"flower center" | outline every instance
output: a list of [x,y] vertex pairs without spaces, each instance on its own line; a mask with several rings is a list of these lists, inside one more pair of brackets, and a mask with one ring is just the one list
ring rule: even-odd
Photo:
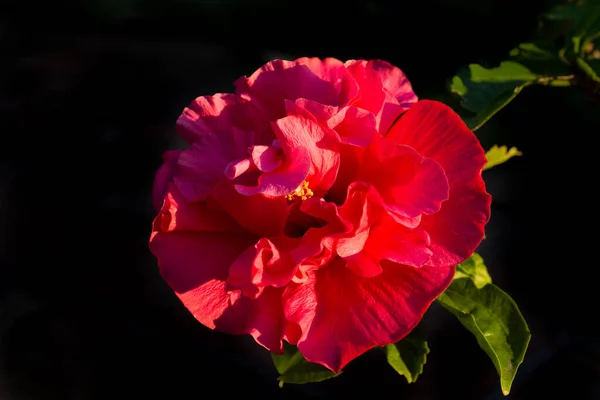
[[292,192],[286,196],[286,200],[291,203],[297,200],[307,200],[313,196],[313,191],[309,187],[309,183],[305,180]]

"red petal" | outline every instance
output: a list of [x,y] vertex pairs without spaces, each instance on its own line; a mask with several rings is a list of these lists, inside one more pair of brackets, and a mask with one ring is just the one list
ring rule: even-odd
[[435,101],[421,100],[405,113],[391,129],[386,137],[398,143],[410,146],[416,150],[423,156],[433,159],[444,169],[449,183],[449,199],[443,203],[440,212],[422,218],[422,226],[426,228],[431,238],[431,248],[434,253],[428,265],[452,265],[461,262],[472,254],[483,238],[485,225],[489,219],[491,198],[485,189],[485,184],[481,176],[481,171],[486,162],[484,151],[475,135],[467,128],[458,115],[445,105]]
[[351,183],[357,181],[361,169],[364,168],[362,161],[367,148],[366,147],[348,146],[340,146],[340,165],[336,181],[329,191],[328,196],[329,200],[338,204],[342,204],[345,200],[348,188]]
[[338,113],[331,117],[327,122],[328,126],[337,132],[343,143],[359,146],[366,146],[370,144],[378,133],[376,129],[376,120],[374,115],[370,112],[360,108],[352,106],[341,108]]
[[153,230],[160,232],[204,232],[227,233],[241,233],[244,229],[223,210],[216,207],[211,207],[205,202],[196,202],[190,203],[186,202],[173,183],[171,183],[165,196],[163,206],[153,222]]
[[295,245],[300,239],[290,239],[283,236],[275,238],[272,241],[266,238],[259,239],[257,243],[250,247],[239,256],[233,263],[230,268],[230,273],[227,282],[233,287],[237,289],[250,289],[248,293],[253,294],[257,293],[256,289],[268,286],[282,287],[289,283],[295,272],[296,263],[288,251],[290,247]]
[[177,150],[163,152],[163,163],[156,172],[153,184],[152,193],[152,200],[155,211],[157,212],[161,209],[167,188],[177,170],[177,162],[181,151]]
[[233,127],[243,132],[254,132],[257,141],[251,144],[270,144],[271,136],[266,119],[262,118],[262,110],[258,109],[255,105],[235,94],[217,94],[213,96],[204,96],[196,98],[189,106],[184,109],[176,124],[177,132],[187,141],[191,144],[200,138],[210,135],[216,135],[217,139],[221,144],[228,160],[240,158],[239,154],[246,154],[247,145],[243,141],[239,141],[238,135],[232,132]]
[[373,229],[372,228],[366,250],[371,256],[372,259],[379,260],[387,260],[406,265],[416,267],[420,267],[426,264],[430,259],[432,255],[430,248],[430,238],[426,230],[421,227],[411,229],[399,224],[391,218],[386,218]]
[[307,65],[313,73],[322,79],[333,84],[339,94],[338,104],[343,105],[347,104],[353,100],[358,94],[358,85],[347,70],[343,62],[334,58],[326,58],[322,60],[316,57],[312,58],[304,57],[296,60],[296,62]]
[[225,168],[224,174],[228,179],[233,180],[239,177],[248,172],[252,172],[256,171],[256,167],[253,162],[250,158],[244,158],[246,159],[238,160],[234,161],[228,164]]
[[449,191],[447,178],[441,166],[431,159],[422,156],[409,146],[399,145],[388,139],[378,136],[369,148],[362,163],[363,168],[359,175],[359,179],[373,184],[384,200],[389,211],[399,222],[411,227],[417,226],[420,221],[421,214],[432,214],[439,210],[443,201],[447,200]]
[[352,228],[343,232],[333,232],[336,239],[335,246],[336,253],[347,262],[347,267],[359,275],[365,277],[372,277],[378,275],[381,271],[380,262],[385,259],[399,263],[417,267],[421,267],[430,259],[431,253],[428,247],[429,243],[429,236],[422,228],[410,229],[396,222],[386,211],[383,201],[373,186],[358,182],[350,185],[346,201],[339,209],[339,214]]
[[401,117],[385,137],[398,143],[410,146],[420,154],[433,159],[442,166],[451,185],[456,181],[463,181],[480,176],[481,171],[486,162],[485,154],[476,136],[471,132],[460,118],[452,109],[440,102],[429,100],[421,100]]
[[254,164],[260,171],[265,172],[272,172],[278,168],[282,163],[283,157],[283,153],[281,149],[270,146],[262,146],[253,146],[250,151],[252,160]]
[[241,194],[247,196],[261,194],[268,197],[277,197],[284,196],[294,191],[307,177],[311,168],[311,159],[308,149],[301,147],[297,147],[288,151],[286,155],[286,159],[281,167],[272,172],[267,172],[260,175],[256,186],[235,185],[235,189]]
[[[338,107],[334,106],[326,105],[321,104],[311,100],[302,98],[294,101],[295,105],[307,111],[312,115],[319,121],[325,122],[329,119],[338,111]],[[286,102],[286,112],[289,106]]]
[[413,91],[412,86],[404,73],[398,68],[385,61],[379,60],[371,60],[367,63],[367,67],[373,69],[379,73],[386,98],[384,104],[378,117],[378,131],[385,134],[398,117],[416,103],[418,99]]
[[291,253],[296,263],[307,263],[320,266],[324,263],[322,253],[326,247],[330,254],[337,239],[333,237],[352,231],[352,225],[340,217],[339,213],[339,209],[334,203],[328,202],[320,198],[313,197],[301,203],[300,209],[303,213],[323,222],[324,226],[309,228],[303,236],[299,244]]
[[289,210],[285,197],[276,197],[272,198],[259,194],[248,196],[238,193],[231,182],[223,180],[212,190],[212,195],[219,205],[240,224],[243,228],[256,235],[262,237],[269,237],[279,235],[283,230]]
[[397,101],[399,105],[405,109],[407,109],[417,102],[418,98],[413,91],[411,83],[403,72],[398,68],[385,61],[379,60],[371,60],[367,63],[367,67],[373,69],[379,73],[384,91]]
[[334,106],[338,106],[339,93],[333,83],[325,81],[313,73],[308,66],[296,62],[279,60],[274,60],[264,65],[248,78],[242,77],[235,82],[236,92],[239,94],[246,93],[263,105],[264,109],[268,111],[269,119],[273,120],[285,116],[284,99],[293,101],[299,98],[307,98],[320,103]]
[[255,340],[269,351],[280,354],[283,353],[283,344],[282,340],[287,326],[287,323],[284,318],[282,302],[282,298],[283,288],[266,287],[254,302],[252,309],[253,311],[249,317],[248,332],[253,336]]
[[366,279],[358,276],[344,266],[342,260],[338,259],[329,265],[316,271],[307,283],[288,286],[283,296],[285,317],[290,321],[297,323],[303,332],[297,344],[300,351],[308,361],[321,364],[334,371],[339,371],[350,361],[375,346],[382,346],[399,341],[416,326],[431,303],[450,283],[454,274],[454,268],[416,268],[390,263],[386,263],[381,274],[375,277]]
[[206,136],[194,142],[188,149],[181,152],[178,162],[177,172],[173,179],[177,187],[186,200],[189,202],[205,200],[215,185],[221,180],[225,178],[225,174],[228,164],[228,159],[224,158],[221,151],[221,146],[214,136]]
[[477,179],[473,179],[467,182],[454,184],[451,188],[450,197],[442,206],[439,212],[422,218],[421,226],[429,233],[431,240],[430,249],[434,252],[427,265],[438,266],[456,265],[471,256],[483,239],[485,226],[490,217],[491,196],[487,194],[484,181]]
[[377,123],[377,130],[383,135],[385,135],[392,125],[398,118],[407,108],[395,103],[391,102],[385,102],[380,112],[376,117]]
[[257,239],[249,235],[240,235],[209,233],[170,233],[158,233],[151,239],[150,249],[158,257],[158,263],[162,277],[172,288],[188,310],[204,325],[210,328],[233,334],[245,333],[246,327],[246,315],[249,309],[248,302],[239,302],[239,293],[225,291],[225,281],[228,275],[229,267],[238,255]]
[[[219,94],[209,97],[199,97],[187,107],[177,121],[178,132],[191,143],[190,148],[182,152],[179,158],[177,171],[174,180],[183,196],[189,201],[204,200],[209,194],[212,188],[224,177],[226,169],[231,163],[240,160],[246,159],[248,155],[248,148],[254,145],[264,145],[272,143],[273,137],[267,121],[255,106],[233,94]],[[227,173],[234,173],[234,169],[229,169]]]
[[339,153],[337,149],[339,138],[335,132],[317,122],[313,119],[298,115],[291,115],[272,122],[272,128],[286,156],[294,149],[301,148],[305,148],[309,154],[312,166],[307,180],[312,184],[311,188],[313,191],[318,188],[325,190],[329,189],[334,182],[339,168]]
[[366,61],[362,60],[356,61],[352,60],[347,62],[346,63],[346,67],[359,86],[359,95],[352,105],[362,108],[371,112],[375,115],[378,115],[383,105],[386,96],[385,95],[379,74],[374,70],[367,67]]
[[251,334],[259,344],[274,352],[282,352],[282,340],[286,323],[283,317],[281,296],[283,289],[267,288],[254,300],[240,295],[240,291],[227,291],[225,282],[231,262],[256,238],[249,235],[160,233],[151,239],[150,248],[157,257],[160,270],[164,280],[170,285],[184,305],[198,321],[209,328],[230,334]]

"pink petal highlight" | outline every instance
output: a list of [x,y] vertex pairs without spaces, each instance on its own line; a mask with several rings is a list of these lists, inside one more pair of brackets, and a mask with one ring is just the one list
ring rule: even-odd
[[284,157],[283,153],[281,149],[270,146],[253,146],[251,149],[251,157],[254,164],[260,171],[265,172],[272,172],[281,166]]
[[307,149],[302,147],[298,147],[290,150],[285,161],[282,166],[273,172],[262,173],[259,178],[256,186],[235,185],[235,189],[242,195],[249,196],[260,194],[270,197],[278,197],[285,196],[293,191],[305,180],[309,173],[311,166],[310,156]]
[[191,144],[200,138],[207,136],[216,136],[225,158],[230,159],[243,158],[250,143],[244,139],[240,140],[239,135],[246,136],[252,131],[257,144],[269,144],[271,136],[269,132],[268,122],[263,118],[264,112],[255,105],[241,97],[234,94],[216,94],[212,96],[202,96],[197,98],[186,107],[177,121],[176,126],[178,134]]
[[338,133],[343,143],[359,146],[366,146],[370,144],[378,133],[376,129],[376,120],[374,115],[370,112],[360,108],[352,106],[348,106],[343,108],[336,114],[327,121],[327,125]]
[[296,60],[297,62],[308,66],[314,74],[325,81],[332,83],[339,94],[338,100],[338,104],[343,105],[347,104],[354,100],[358,94],[358,85],[347,70],[343,62],[334,58],[326,58],[322,60],[315,57],[312,58],[304,57]]
[[225,169],[224,174],[228,179],[232,180],[237,178],[247,172],[251,172],[257,170],[251,159],[247,158],[240,160],[231,162],[227,165]]
[[340,137],[328,128],[321,125],[313,119],[297,115],[291,115],[272,122],[272,128],[285,154],[289,154],[296,149],[302,148],[307,150],[311,165],[307,180],[314,185],[310,187],[314,190],[318,188],[326,191],[334,183],[339,167],[339,153],[337,149]]
[[[294,101],[295,105],[307,111],[312,115],[319,121],[325,122],[330,119],[333,115],[337,113],[338,107],[334,106],[326,105],[307,99],[301,98]],[[289,105],[286,102],[286,111],[289,113],[294,113],[295,109],[290,111]]]
[[248,94],[252,97],[257,99],[268,113],[270,121],[285,116],[284,99],[293,101],[299,98],[307,98],[320,103],[334,106],[338,105],[339,94],[334,84],[325,81],[313,73],[308,66],[293,61],[275,60],[264,65],[248,78],[242,77],[235,82],[236,92],[240,94]]
[[225,178],[224,172],[228,165],[227,161],[220,153],[220,145],[213,136],[206,136],[196,141],[187,149],[181,152],[178,161],[178,169],[176,174],[173,179],[177,187],[186,200],[190,202],[205,200],[209,195],[211,191],[218,182]]

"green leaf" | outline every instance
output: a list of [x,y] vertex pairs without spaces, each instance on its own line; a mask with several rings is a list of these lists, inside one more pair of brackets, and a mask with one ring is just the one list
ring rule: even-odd
[[[590,62],[578,57],[576,60],[576,62],[580,70],[588,76],[588,78],[595,82],[596,82],[600,83],[600,78],[598,75],[597,71],[594,67],[598,68],[598,63]],[[596,61],[598,60],[593,60]]]
[[453,281],[443,294],[438,297],[439,303],[450,312],[455,315],[465,328],[473,333],[479,345],[488,355],[492,361],[500,377],[501,390],[504,395],[508,395],[518,368],[522,362],[531,337],[528,326],[513,299],[494,284],[488,284],[480,288],[476,287],[471,279],[458,279]]
[[493,283],[485,265],[482,257],[475,252],[472,256],[463,262],[457,265],[456,271],[454,277],[455,280],[465,278],[471,279],[476,287],[479,289],[488,284]]
[[600,3],[596,0],[583,0],[557,6],[543,15],[550,20],[571,22],[570,28],[566,31],[566,45],[565,53],[572,62],[572,56],[582,56],[586,50],[587,44],[597,38],[600,30]]
[[523,65],[533,72],[540,76],[548,77],[559,76],[568,76],[572,75],[572,69],[559,57],[559,52],[555,47],[553,43],[544,41],[531,42],[523,43],[511,50],[509,54],[512,60]]
[[338,376],[342,372],[335,373],[323,366],[318,364],[308,362],[298,350],[296,346],[290,345],[284,342],[284,354],[279,355],[272,353],[273,362],[279,374],[279,386],[282,387],[284,383],[299,384],[318,382],[323,381]]
[[478,129],[511,101],[526,87],[533,84],[552,86],[570,86],[574,78],[571,68],[551,42],[545,41],[521,43],[509,53],[510,59],[501,62],[496,68],[486,68],[478,64],[471,64],[466,68],[461,69],[453,78],[450,87],[450,91],[461,96],[461,106],[466,109],[475,115],[465,115],[459,112],[467,125],[474,131]]
[[552,20],[575,20],[581,17],[581,14],[579,10],[580,6],[576,2],[572,2],[567,4],[561,4],[554,7],[544,14],[545,17]]
[[498,67],[487,69],[477,64],[470,64],[467,69],[462,70],[453,78],[450,88],[452,92],[462,97],[461,105],[466,109],[475,113],[475,116],[464,118],[467,125],[474,131],[478,129],[507,104],[526,86],[532,83],[540,77],[523,65],[513,61],[503,61]]
[[418,377],[423,371],[423,366],[426,362],[426,357],[429,352],[427,342],[413,331],[408,336],[396,343],[387,345],[384,348],[389,365],[399,374],[405,377],[409,384],[416,381]]
[[483,170],[486,170],[503,163],[507,161],[511,158],[515,156],[520,156],[523,154],[515,147],[511,147],[509,150],[507,146],[503,145],[502,146],[494,145],[487,151],[485,155],[487,159],[487,164],[483,168]]

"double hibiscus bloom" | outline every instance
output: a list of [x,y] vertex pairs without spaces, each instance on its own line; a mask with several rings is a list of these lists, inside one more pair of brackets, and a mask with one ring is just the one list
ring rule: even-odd
[[297,346],[306,359],[337,371],[366,350],[399,341],[417,325],[429,305],[451,283],[456,265],[470,256],[482,240],[490,212],[490,198],[480,173],[487,160],[477,138],[451,109],[436,101],[418,100],[402,71],[384,61],[302,58],[295,61],[275,60],[235,82],[236,93],[199,97],[190,104],[177,121],[178,132],[190,145],[185,151],[167,151],[154,183],[154,201],[157,212],[150,241],[150,249],[157,257],[162,276],[193,315],[206,327],[232,334],[249,334],[271,352],[282,353],[284,340]]

